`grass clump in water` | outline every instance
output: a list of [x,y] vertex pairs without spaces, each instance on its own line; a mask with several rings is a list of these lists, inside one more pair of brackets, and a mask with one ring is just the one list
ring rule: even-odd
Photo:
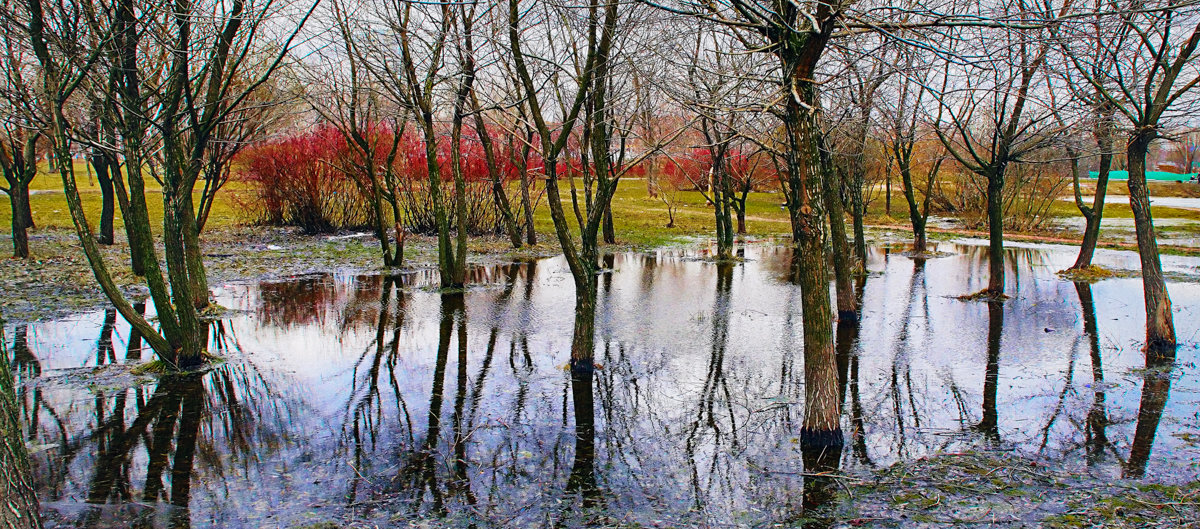
[[1002,293],[996,293],[990,292],[987,288],[974,293],[962,295],[955,298],[961,301],[986,301],[990,302],[997,301],[1003,301],[1007,300],[1011,297]]
[[157,359],[137,365],[130,370],[130,373],[136,376],[153,375],[165,375],[189,371],[200,371],[225,362],[225,358],[208,352],[201,352],[202,362],[197,367],[192,369],[182,370],[175,364],[161,359]]
[[1060,278],[1068,281],[1094,283],[1106,279],[1117,277],[1120,275],[1115,271],[1099,265],[1091,265],[1081,268],[1073,268],[1062,270],[1057,273]]

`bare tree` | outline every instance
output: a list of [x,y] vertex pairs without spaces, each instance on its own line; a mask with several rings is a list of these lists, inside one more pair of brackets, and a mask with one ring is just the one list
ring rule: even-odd
[[[927,252],[927,234],[926,229],[934,186],[945,156],[935,156],[931,159],[922,159],[918,145],[935,137],[931,125],[925,118],[928,114],[922,110],[929,101],[926,85],[930,77],[930,71],[927,64],[921,64],[929,58],[917,48],[910,48],[901,52],[904,59],[903,68],[897,76],[891,103],[886,110],[887,118],[886,142],[897,169],[900,174],[913,232],[913,251],[917,254]],[[923,187],[915,177],[918,170],[923,173]]]
[[[866,157],[871,139],[873,120],[872,115],[878,105],[877,100],[881,88],[897,68],[891,61],[898,54],[893,50],[902,48],[899,43],[884,36],[872,33],[839,45],[837,52],[844,69],[839,77],[845,80],[832,86],[841,110],[830,119],[831,133],[830,144],[834,165],[845,193],[853,224],[854,255],[860,263],[865,263],[866,253],[864,222],[866,207],[864,189],[868,167]],[[859,265],[859,273],[865,273],[865,266]]]
[[[455,39],[455,50],[463,72],[463,89],[468,102],[468,112],[473,116],[473,125],[484,154],[494,202],[500,215],[503,226],[513,248],[520,248],[522,244],[521,236],[500,170],[500,163],[491,130],[485,121],[484,112],[477,89],[479,69],[476,57],[476,44],[480,39],[476,29],[476,24],[483,21],[483,13],[479,8],[478,0],[471,1],[458,4],[458,16],[461,22],[460,36]],[[526,204],[528,218],[528,223],[532,225],[530,205]]]
[[[43,121],[54,151],[55,170],[60,174],[68,207],[86,257],[103,292],[160,357],[171,366],[189,367],[204,361],[198,308],[208,304],[208,291],[201,258],[192,193],[214,130],[240,107],[283,60],[311,8],[284,35],[280,49],[253,82],[243,85],[233,83],[256,47],[255,41],[276,14],[273,2],[194,5],[187,0],[178,0],[168,14],[124,0],[113,6],[100,6],[86,1],[58,4],[46,12],[40,0],[30,0],[5,15],[25,28],[42,72],[42,93],[48,102]],[[94,240],[78,192],[71,153],[79,128],[66,112],[67,104],[80,88],[99,86],[117,89],[120,107],[120,140],[125,156],[125,183],[114,179],[135,260],[140,263],[158,316],[160,330],[155,330],[119,290]],[[164,233],[167,279],[163,276],[155,250],[145,200],[143,169],[145,136],[151,124],[159,133],[164,207]],[[155,42],[167,45],[160,51],[170,58],[160,75],[141,76],[139,56],[150,51],[139,46],[141,29],[158,31]],[[106,55],[120,72],[113,83],[87,83],[93,75],[109,75],[102,67]],[[90,31],[106,46],[84,48]],[[199,28],[192,27],[199,18],[213,23]]]
[[[1126,123],[1129,135],[1125,150],[1129,175],[1127,182],[1141,261],[1146,317],[1146,346],[1148,356],[1161,355],[1173,356],[1176,342],[1170,299],[1163,277],[1146,182],[1146,158],[1150,146],[1172,123],[1195,109],[1196,99],[1194,89],[1200,82],[1200,64],[1197,60],[1197,48],[1200,44],[1200,25],[1195,22],[1200,6],[1169,1],[1143,2],[1098,2],[1094,8],[1104,13],[1101,20],[1085,16],[1067,20],[1057,29],[1057,41],[1067,59],[1074,65],[1076,73],[1088,83],[1101,101],[1112,106],[1112,112]],[[1092,51],[1093,34],[1103,35],[1104,47]],[[1073,13],[1090,9],[1066,3],[1063,8]]]
[[[1006,27],[955,28],[951,35],[957,47],[943,63],[941,87],[934,93],[939,104],[938,121],[935,130],[950,155],[966,169],[986,181],[986,204],[989,238],[989,282],[985,292],[990,297],[1003,297],[1005,286],[1004,249],[1004,200],[1005,180],[1011,165],[1019,163],[1046,146],[1054,134],[1046,134],[1046,124],[1054,114],[1041,96],[1049,89],[1045,69],[1051,42],[1035,30]],[[1019,2],[1002,5],[1003,15],[1011,18],[1032,17],[1038,13],[1024,13],[1024,8]]]
[[731,151],[739,135],[739,126],[746,111],[741,107],[751,101],[747,96],[748,73],[744,67],[751,56],[743,54],[739,56],[724,51],[737,42],[732,36],[723,32],[725,28],[700,19],[688,55],[686,83],[681,83],[689,93],[678,95],[697,118],[694,126],[699,132],[703,144],[697,146],[699,157],[692,156],[699,173],[687,175],[695,186],[713,207],[717,245],[717,260],[728,260],[733,258],[735,193],[730,161]]
[[737,31],[747,49],[767,51],[775,58],[777,81],[782,89],[777,97],[786,137],[787,178],[784,182],[785,203],[789,212],[795,249],[794,267],[801,290],[804,323],[805,413],[801,435],[801,447],[807,463],[824,461],[829,452],[840,452],[844,442],[840,422],[840,403],[827,274],[824,230],[826,202],[822,187],[828,164],[821,162],[821,106],[817,70],[827,46],[837,29],[842,26],[853,0],[833,2],[816,1],[791,3],[750,0],[724,0],[696,5],[685,5],[684,10],[718,21]]
[[[462,287],[466,277],[467,245],[465,183],[460,162],[462,129],[474,77],[463,75],[461,64],[457,76],[447,75],[453,68],[451,53],[457,25],[458,8],[456,3],[443,1],[426,4],[395,0],[379,0],[377,11],[381,31],[368,32],[370,41],[364,44],[367,67],[400,106],[409,108],[423,140],[429,190],[438,232],[438,256],[441,284],[445,288]],[[439,142],[445,130],[440,121],[446,113],[452,114],[449,136],[450,168],[443,167],[439,157]],[[453,178],[454,238],[443,194],[442,179],[447,168]],[[458,80],[448,84],[448,78]]]
[[35,228],[29,197],[29,187],[37,172],[37,145],[42,134],[36,119],[37,98],[26,78],[35,76],[30,63],[30,53],[21,32],[11,24],[3,24],[0,28],[4,44],[2,92],[0,92],[0,117],[3,121],[0,139],[0,163],[7,186],[0,189],[8,195],[12,214],[11,222],[13,249],[13,257],[27,259],[30,255],[28,244],[28,230]]
[[[314,78],[308,93],[309,102],[323,120],[338,130],[352,153],[339,170],[348,174],[371,200],[372,223],[385,267],[402,267],[404,243],[407,233],[401,222],[402,214],[397,196],[399,192],[395,164],[406,123],[406,108],[389,105],[376,81],[366,72],[355,35],[363,30],[344,3],[334,1],[331,5],[333,22],[336,26],[336,40],[329,48],[328,55],[314,54],[321,64],[314,66]],[[396,239],[393,250],[389,237],[388,215],[390,213]]]

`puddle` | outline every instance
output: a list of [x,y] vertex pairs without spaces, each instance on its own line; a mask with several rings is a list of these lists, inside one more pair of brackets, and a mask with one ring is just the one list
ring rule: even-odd
[[[573,282],[562,258],[474,269],[466,294],[443,296],[427,288],[437,280],[429,270],[390,278],[344,274],[304,276],[295,280],[221,285],[215,295],[230,317],[210,325],[208,348],[227,360],[206,373],[151,381],[121,376],[87,377],[96,367],[149,360],[126,324],[106,310],[6,329],[33,454],[36,485],[51,527],[294,527],[327,521],[353,526],[402,526],[436,518],[436,525],[530,527],[584,524],[577,508],[586,506],[606,526],[758,526],[793,517],[804,493],[798,441],[804,402],[799,289],[788,281],[791,250],[763,243],[744,248],[745,263],[719,267],[694,248],[606,256],[597,301],[594,400],[594,458],[580,457],[572,401],[583,397],[567,372],[573,321]],[[1074,261],[1075,248],[1014,243],[1008,251],[1008,301],[1002,304],[956,300],[987,285],[986,249],[981,240],[934,244],[946,256],[918,262],[895,251],[871,250],[860,330],[838,329],[846,449],[839,464],[843,473],[866,475],[897,462],[976,449],[1016,452],[1058,468],[1104,477],[1176,482],[1200,477],[1200,377],[1196,370],[1200,283],[1170,283],[1180,345],[1173,368],[1147,371],[1139,346],[1144,334],[1140,279],[1120,278],[1079,286],[1054,275]],[[1095,263],[1115,269],[1137,269],[1135,253],[1099,250]],[[1163,256],[1167,271],[1195,275],[1200,259]]]

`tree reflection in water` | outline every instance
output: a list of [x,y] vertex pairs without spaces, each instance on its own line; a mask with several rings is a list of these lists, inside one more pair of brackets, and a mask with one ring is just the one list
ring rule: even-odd
[[[221,479],[223,468],[231,461],[259,459],[279,447],[291,421],[287,405],[250,363],[223,364],[204,372],[162,375],[150,390],[144,386],[97,392],[92,399],[92,420],[96,426],[79,437],[70,437],[60,421],[61,437],[54,449],[39,453],[34,460],[41,470],[39,487],[53,501],[61,500],[75,460],[86,464],[82,499],[88,507],[56,515],[61,523],[82,527],[113,526],[190,528],[191,522],[192,485],[196,478],[198,460],[204,460],[203,468],[216,474],[209,478]],[[225,322],[209,323],[204,343],[217,354],[230,354],[237,343]],[[96,345],[96,360],[103,363],[117,362],[113,340],[116,315],[104,319]],[[141,355],[140,342],[131,336],[126,347],[125,362],[136,362]],[[42,411],[58,420],[52,409]],[[26,353],[25,365],[29,365],[32,354]]]
[[[695,416],[687,430],[685,449],[691,468],[693,494],[696,508],[704,509],[706,500],[712,492],[713,481],[726,473],[721,472],[722,461],[730,452],[739,450],[737,426],[725,368],[725,359],[728,340],[731,304],[733,263],[721,262],[716,264],[717,273],[716,291],[712,316],[711,352],[706,375],[700,394]],[[704,473],[710,478],[708,484],[702,484],[698,445],[703,442],[708,459]]]
[[1092,385],[1093,399],[1086,416],[1084,429],[1087,466],[1092,467],[1103,461],[1105,451],[1109,446],[1107,431],[1109,421],[1106,406],[1106,397],[1103,362],[1094,301],[1091,285],[1085,282],[1075,282],[1074,286],[1081,306],[1084,337],[1088,344],[1092,375]]
[[1170,393],[1172,374],[1174,370],[1173,353],[1171,354],[1147,354],[1146,368],[1142,373],[1143,381],[1141,399],[1138,411],[1137,422],[1129,456],[1124,469],[1124,478],[1142,478],[1145,474],[1157,433]]
[[993,300],[987,301],[988,314],[987,353],[983,391],[983,403],[982,418],[976,427],[982,434],[986,442],[994,446],[999,445],[1001,438],[999,430],[999,417],[997,405],[997,400],[999,385],[999,372],[1001,345],[1004,321],[1004,302]]
[[[1096,314],[1124,302],[1110,291],[1062,282],[1028,269],[1043,260],[1034,252],[1014,252],[1013,299],[1002,304],[958,302],[980,249],[949,246],[962,256],[925,260],[872,251],[872,278],[858,286],[863,326],[836,324],[836,403],[844,413],[848,449],[802,453],[795,441],[805,404],[798,291],[789,281],[790,250],[748,247],[744,264],[707,262],[685,251],[607,256],[591,310],[572,312],[574,298],[554,260],[482,267],[471,272],[475,287],[453,294],[424,289],[416,276],[336,276],[234,292],[232,321],[213,322],[206,347],[230,360],[190,381],[172,377],[126,390],[66,392],[53,384],[28,384],[18,389],[30,429],[40,496],[66,525],[143,525],[292,526],[312,514],[381,525],[427,520],[446,526],[648,525],[655,519],[674,527],[790,521],[818,527],[833,525],[840,477],[944,451],[987,449],[1004,438],[1004,448],[1067,458],[1081,452],[1103,473],[1118,463],[1127,476],[1151,475],[1179,444],[1178,403],[1165,398],[1169,390],[1190,393],[1194,379],[1171,378],[1163,369],[1136,370],[1141,393],[1121,375],[1131,368],[1121,355],[1101,357]],[[141,340],[102,310],[63,346],[36,325],[10,329],[14,369],[24,381],[51,378],[57,370],[144,361]],[[1091,393],[1070,371],[1091,356]],[[1042,333],[1044,326],[1068,330],[1082,308],[1083,332]],[[1104,317],[1105,331],[1119,344],[1125,327]],[[278,514],[261,506],[283,495],[289,499]]]

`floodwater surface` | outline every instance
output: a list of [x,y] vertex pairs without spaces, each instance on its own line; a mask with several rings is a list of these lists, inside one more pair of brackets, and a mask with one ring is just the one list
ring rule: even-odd
[[[151,355],[112,310],[9,328],[5,332],[18,377],[38,491],[51,527],[293,527],[328,521],[350,526],[403,526],[420,519],[453,526],[538,527],[596,522],[621,526],[756,526],[794,518],[803,505],[803,469],[798,444],[804,401],[800,288],[791,282],[791,251],[768,243],[742,248],[745,263],[715,265],[704,248],[607,255],[598,293],[594,386],[572,389],[568,364],[575,304],[571,277],[562,258],[477,268],[465,294],[439,294],[429,271],[398,276],[322,275],[218,287],[217,301],[232,312],[209,327],[208,348],[226,360],[206,372],[121,385],[86,377],[100,365],[144,362]],[[1169,284],[1180,343],[1175,364],[1148,370],[1141,348],[1144,324],[1140,278],[1116,278],[1089,285],[1060,280],[1054,273],[1074,262],[1074,248],[1014,245],[1008,252],[1008,302],[959,301],[987,284],[986,247],[963,241],[938,245],[947,256],[919,261],[885,249],[872,249],[862,289],[862,324],[836,328],[846,442],[840,470],[853,476],[933,454],[971,450],[1010,450],[1052,465],[1107,478],[1176,482],[1200,475],[1200,377],[1196,369],[1200,284],[1180,280]],[[594,401],[594,439],[581,444],[571,403],[583,397]],[[1101,250],[1096,263],[1136,270],[1136,254]],[[1176,276],[1197,275],[1200,260],[1166,256],[1163,263]]]

